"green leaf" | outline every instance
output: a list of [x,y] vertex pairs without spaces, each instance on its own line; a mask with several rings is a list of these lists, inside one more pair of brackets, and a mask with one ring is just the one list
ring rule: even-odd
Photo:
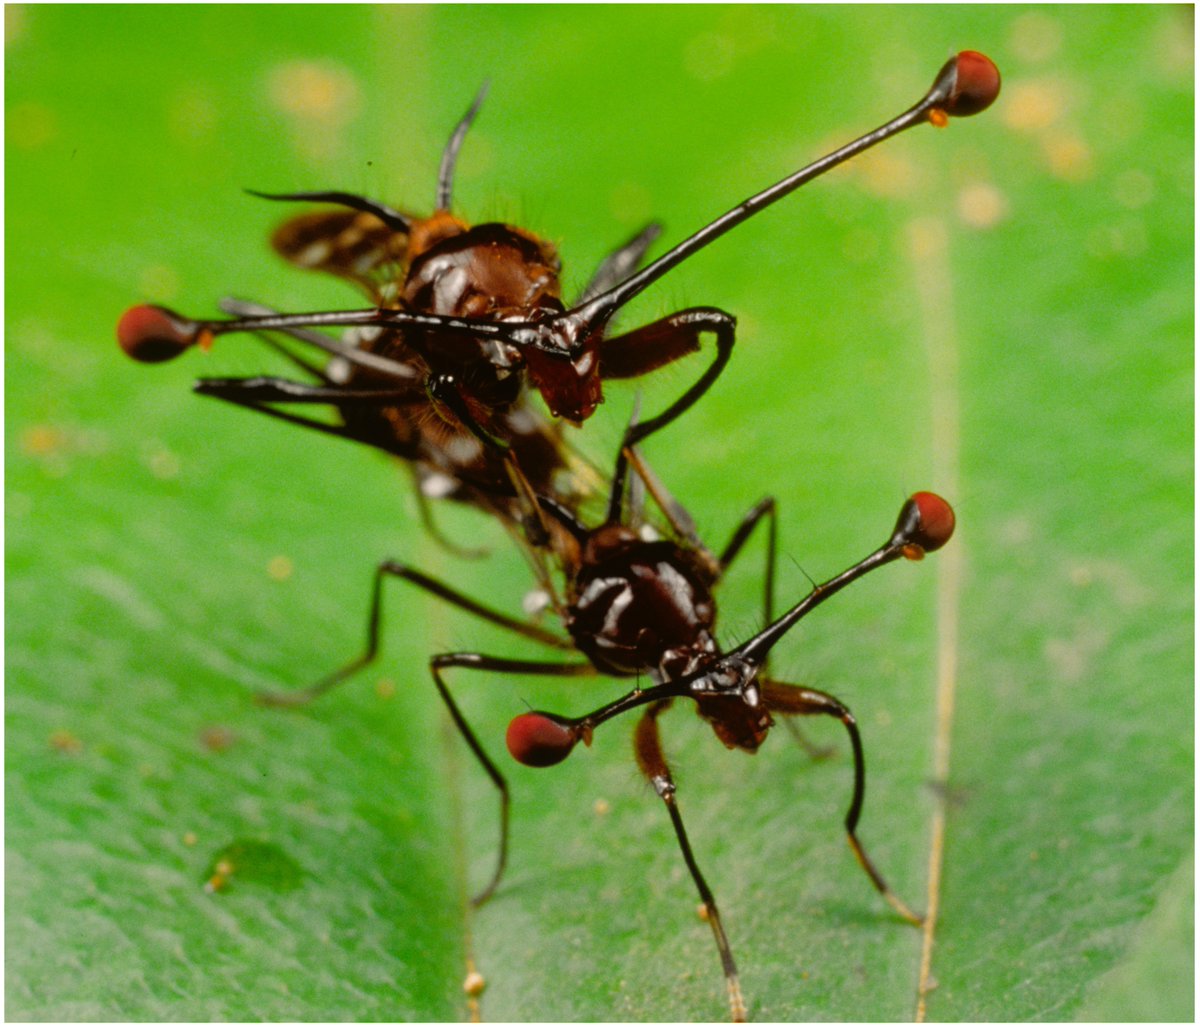
[[[256,690],[303,686],[357,653],[374,564],[391,555],[515,613],[531,580],[503,533],[468,510],[438,509],[445,533],[494,551],[476,564],[449,557],[421,531],[405,474],[375,455],[191,396],[195,376],[253,374],[271,363],[237,341],[159,368],[132,366],[111,342],[122,309],[145,299],[203,315],[229,293],[300,311],[357,302],[342,286],[280,266],[264,243],[281,210],[240,192],[344,188],[427,211],[443,139],[485,77],[492,92],[462,154],[454,206],[471,220],[510,219],[560,244],[569,287],[650,217],[667,224],[664,247],[794,167],[908,106],[954,49],[987,51],[1005,74],[996,109],[938,131],[919,129],[752,220],[638,299],[626,325],[700,303],[738,315],[739,344],[722,380],[646,453],[716,546],[763,493],[781,501],[781,600],[793,600],[879,543],[906,493],[933,487],[956,503],[960,532],[943,553],[875,575],[832,601],[781,646],[773,674],[837,693],[858,715],[870,768],[861,838],[900,895],[938,911],[923,979],[924,934],[896,920],[855,864],[840,830],[852,783],[845,734],[836,722],[809,727],[837,755],[814,763],[780,731],[752,758],[728,752],[683,708],[663,719],[686,824],[736,951],[754,1020],[909,1020],[923,997],[929,1019],[1191,1018],[1192,784],[1192,31],[1188,11],[1165,7],[1037,8],[37,6],[7,9],[7,1017],[43,1020],[428,1020],[464,1018],[467,953],[488,982],[479,1011],[487,1020],[715,1020],[727,1015],[718,959],[662,805],[639,776],[619,721],[557,769],[533,770],[502,761],[514,792],[513,845],[504,886],[481,911],[467,905],[496,858],[496,796],[441,709],[425,668],[430,653],[459,649],[531,657],[530,648],[397,585],[388,592],[386,649],[377,667],[301,712],[255,708]],[[581,713],[622,692],[620,682],[545,683],[459,674],[453,683],[486,746],[500,759],[504,725],[526,706]],[[758,628],[761,542],[754,542],[721,594],[721,639],[732,645]],[[636,389],[616,386],[579,441],[598,462],[610,461]],[[648,411],[678,395],[699,366],[690,360],[639,383]]]

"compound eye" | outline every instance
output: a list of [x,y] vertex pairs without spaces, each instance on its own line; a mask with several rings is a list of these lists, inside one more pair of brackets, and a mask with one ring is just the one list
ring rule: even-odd
[[118,343],[128,356],[140,362],[155,363],[172,359],[199,342],[203,333],[195,323],[164,307],[145,304],[131,307],[119,320],[116,331]]
[[970,116],[981,112],[989,107],[998,97],[1001,84],[1000,72],[994,62],[984,54],[969,50],[960,52],[954,59],[955,71],[955,82],[945,109],[946,113],[952,116]]
[[899,547],[905,557],[912,560],[920,560],[926,553],[938,550],[949,541],[955,529],[955,515],[949,503],[941,497],[931,492],[917,492],[907,500],[899,516],[893,536],[892,544]]
[[506,742],[510,753],[519,763],[534,767],[545,767],[557,764],[568,756],[580,737],[578,730],[572,722],[545,713],[529,712],[518,716],[511,721],[506,734]]
[[930,492],[919,492],[910,497],[919,512],[920,533],[915,540],[928,552],[936,551],[946,544],[953,535],[956,521],[954,511],[948,502],[937,494]]

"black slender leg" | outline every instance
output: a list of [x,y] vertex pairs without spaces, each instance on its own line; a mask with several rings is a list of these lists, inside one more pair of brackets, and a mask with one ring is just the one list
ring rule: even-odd
[[739,554],[755,528],[763,518],[768,518],[768,534],[764,589],[764,625],[773,622],[774,595],[777,537],[777,504],[774,496],[766,496],[746,513],[718,558],[722,577]]
[[308,687],[297,691],[284,693],[266,692],[256,696],[260,704],[279,707],[291,707],[303,705],[319,697],[373,661],[378,653],[382,614],[383,581],[390,576],[406,581],[473,615],[528,639],[559,649],[571,649],[571,643],[537,626],[517,620],[490,608],[409,566],[390,560],[379,563],[374,575],[368,620],[367,640],[363,654]]
[[549,662],[529,661],[492,657],[476,653],[452,653],[434,656],[430,662],[430,669],[436,686],[458,730],[500,793],[501,807],[500,845],[496,868],[489,882],[482,891],[473,897],[472,904],[478,907],[488,900],[496,889],[506,866],[509,836],[509,792],[506,780],[485,751],[452,696],[440,672],[450,668],[466,668],[505,673],[539,676],[588,676],[597,673],[591,663]]
[[693,854],[676,801],[676,787],[663,752],[657,722],[658,715],[669,706],[669,700],[649,705],[638,724],[635,734],[635,749],[639,767],[666,805],[683,857],[700,895],[719,953],[726,982],[732,1021],[744,1022],[747,1016],[735,960],[719,915],[715,899],[701,872]]
[[197,394],[214,397],[292,424],[353,441],[361,442],[404,457],[409,455],[401,450],[390,447],[378,437],[357,432],[345,426],[311,418],[273,407],[271,403],[300,403],[350,405],[357,403],[378,406],[399,406],[414,402],[411,388],[400,390],[357,390],[312,385],[279,378],[261,376],[247,379],[199,379],[192,388]]
[[262,413],[284,422],[348,440],[368,442],[345,427],[298,415],[250,400],[224,391],[218,392],[209,392],[204,388],[206,380],[201,380],[193,387],[199,395],[212,395],[250,410]]
[[467,403],[459,389],[457,377],[449,372],[430,376],[426,383],[426,388],[429,396],[449,409],[463,426],[484,445],[502,455],[506,455],[511,448],[508,442],[488,432],[472,414]]
[[635,331],[606,340],[601,351],[601,373],[606,378],[634,377],[659,367],[699,348],[699,338],[705,331],[715,335],[717,352],[713,362],[699,379],[662,413],[648,420],[630,426],[625,435],[615,468],[607,518],[612,523],[619,522],[628,461],[626,451],[683,414],[711,387],[728,362],[735,340],[735,318],[715,308],[693,308],[678,312]]
[[865,762],[862,744],[855,718],[846,706],[833,696],[814,689],[766,681],[763,684],[763,700],[768,710],[788,715],[829,715],[841,721],[849,734],[854,758],[854,790],[845,821],[845,826],[849,843],[860,865],[867,874],[876,888],[902,917],[917,926],[923,925],[923,918],[911,910],[888,885],[867,854],[856,833],[865,795]]
[[456,543],[445,535],[436,522],[429,498],[422,489],[420,476],[414,464],[405,463],[412,475],[413,483],[413,491],[422,527],[434,542],[453,555],[466,560],[478,560],[488,555],[489,549],[482,547],[464,547]]

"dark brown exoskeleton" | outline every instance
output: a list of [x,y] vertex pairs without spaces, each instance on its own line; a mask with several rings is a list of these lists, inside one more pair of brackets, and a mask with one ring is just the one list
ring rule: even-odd
[[[429,660],[433,681],[460,733],[501,794],[500,848],[494,874],[473,902],[480,905],[494,893],[506,866],[509,830],[509,789],[505,778],[464,717],[445,679],[451,669],[470,669],[525,676],[605,676],[637,679],[639,684],[627,694],[581,717],[567,718],[544,712],[522,713],[509,724],[506,743],[512,757],[529,766],[546,767],[562,762],[580,741],[590,746],[596,728],[622,712],[645,707],[634,736],[637,764],[667,807],[684,859],[696,885],[719,950],[734,1021],[746,1018],[736,964],[713,895],[698,866],[679,812],[675,784],[660,741],[658,718],[677,699],[690,699],[724,746],[755,754],[779,716],[827,715],[839,719],[847,729],[854,756],[854,789],[845,824],[852,850],[877,889],[907,921],[922,922],[890,889],[856,836],[866,786],[863,752],[855,717],[836,697],[815,689],[782,683],[769,678],[767,663],[772,648],[807,614],[858,577],[902,557],[917,560],[947,543],[954,530],[954,514],[947,502],[931,492],[916,493],[904,504],[889,540],[868,557],[820,585],[778,619],[771,616],[775,554],[775,501],[766,498],[750,511],[718,555],[696,539],[690,519],[632,451],[628,455],[671,522],[675,538],[648,538],[639,512],[588,530],[568,508],[542,496],[541,505],[575,542],[566,575],[565,638],[541,626],[514,619],[406,565],[389,561],[378,566],[371,598],[367,644],[362,655],[306,690],[266,697],[272,704],[289,705],[311,701],[375,659],[379,649],[384,579],[394,576],[526,639],[587,657],[585,661],[515,659],[468,652],[438,654]],[[717,613],[713,590],[764,517],[769,527],[763,630],[731,651],[721,652],[714,635]],[[610,497],[610,508],[622,509],[620,497]]]
[[[848,732],[854,756],[854,790],[844,824],[853,853],[877,889],[905,920],[919,925],[922,921],[889,887],[868,856],[856,833],[866,787],[863,748],[855,719],[845,704],[826,692],[771,680],[765,667],[771,650],[798,621],[850,582],[900,557],[916,560],[946,544],[953,532],[955,518],[949,504],[933,493],[915,493],[903,506],[889,540],[871,555],[814,589],[779,619],[770,618],[770,585],[767,592],[767,626],[751,639],[722,654],[713,637],[716,611],[711,590],[738,552],[759,518],[774,511],[773,500],[760,503],[745,519],[720,556],[669,541],[647,542],[630,529],[610,523],[580,536],[584,554],[575,582],[566,626],[577,648],[590,658],[590,666],[612,676],[648,677],[651,683],[580,717],[569,718],[543,712],[521,713],[508,727],[507,744],[512,757],[530,766],[551,766],[564,760],[581,740],[589,746],[598,725],[633,708],[645,708],[634,733],[638,766],[665,804],[685,861],[699,893],[720,954],[733,1020],[744,1021],[746,1012],[734,958],[712,893],[692,852],[677,803],[677,789],[660,740],[658,718],[677,699],[690,699],[724,746],[755,754],[778,717],[825,715],[840,720]],[[475,666],[490,670],[529,673],[529,668],[507,667],[505,661],[461,654],[434,660],[434,675],[444,666]],[[772,520],[768,567],[770,581],[774,557],[774,525]]]
[[[609,325],[622,307],[663,275],[735,226],[810,180],[893,135],[919,124],[974,114],[988,107],[999,91],[999,73],[988,57],[966,50],[947,62],[924,98],[906,112],[736,206],[640,270],[636,270],[659,230],[651,224],[608,258],[578,301],[567,309],[561,299],[558,258],[552,246],[520,228],[496,223],[471,226],[449,212],[453,171],[460,146],[481,102],[482,92],[454,132],[442,159],[434,215],[419,219],[367,198],[341,192],[264,194],[268,199],[329,201],[349,210],[303,215],[283,224],[274,237],[275,248],[293,263],[341,276],[363,287],[376,306],[363,310],[286,314],[233,310],[240,315],[230,320],[194,320],[160,307],[141,305],[126,312],[118,327],[119,344],[135,359],[160,362],[224,333],[282,329],[341,357],[337,376],[308,367],[321,381],[314,385],[267,377],[201,381],[197,390],[379,447],[407,458],[463,450],[462,466],[484,463],[492,486],[521,497],[525,518],[543,520],[535,497],[552,491],[535,465],[545,464],[543,440],[523,440],[511,417],[527,383],[540,393],[552,413],[576,423],[588,419],[601,401],[603,380],[635,378],[698,350],[705,333],[716,339],[716,357],[702,375],[663,411],[629,428],[621,454],[682,414],[705,393],[725,367],[734,343],[735,318],[713,307],[691,307],[624,334],[609,335]],[[277,409],[280,404],[333,404],[342,424],[319,423]],[[344,345],[307,329],[354,326],[364,330]],[[627,474],[623,455],[618,458],[617,478]]]
[[[634,677],[639,687],[580,718],[533,711],[514,718],[506,736],[511,756],[535,767],[558,763],[606,721],[630,709],[644,709],[634,735],[637,763],[667,808],[685,860],[704,903],[722,960],[734,1020],[745,1016],[737,970],[715,901],[692,853],[659,737],[658,718],[677,699],[691,700],[725,746],[754,753],[778,718],[822,714],[840,719],[849,733],[855,761],[854,792],[845,822],[852,849],[877,888],[908,920],[918,919],[890,890],[859,844],[856,831],[865,791],[862,745],[853,716],[833,695],[772,680],[765,667],[770,650],[802,617],[846,585],[881,565],[941,548],[953,532],[953,515],[944,499],[920,492],[906,503],[889,540],[864,560],[814,589],[780,618],[771,616],[772,561],[767,568],[765,629],[727,653],[716,645],[713,590],[756,526],[775,506],[766,500],[750,512],[719,555],[701,545],[683,511],[660,493],[634,446],[685,412],[709,388],[728,360],[734,339],[734,318],[711,307],[690,308],[625,334],[607,334],[619,309],[654,281],[725,232],[812,178],[909,126],[982,111],[999,91],[999,74],[987,58],[967,50],[945,64],[927,95],[904,114],[747,200],[638,271],[658,228],[650,225],[606,260],[583,295],[569,308],[559,298],[557,257],[547,243],[507,224],[470,226],[448,212],[454,162],[479,100],[459,125],[444,154],[434,215],[418,219],[362,197],[330,192],[270,197],[329,201],[349,209],[301,216],[284,224],[275,236],[276,248],[294,263],[340,275],[365,288],[375,305],[369,310],[283,314],[243,304],[229,304],[230,320],[193,320],[156,306],[134,306],[118,323],[118,342],[135,359],[161,362],[225,333],[278,331],[333,358],[321,368],[285,349],[312,383],[273,377],[201,380],[196,390],[402,456],[426,484],[440,478],[447,492],[521,527],[527,549],[562,569],[564,596],[555,606],[567,636],[497,611],[404,564],[385,560],[375,571],[365,653],[306,690],[268,700],[288,705],[314,698],[375,658],[379,645],[384,581],[395,576],[528,640],[586,658],[543,661],[446,652],[429,661],[435,687],[461,734],[500,792],[501,840],[496,868],[476,904],[495,892],[507,859],[509,794],[504,777],[466,722],[445,680],[448,670],[469,668],[509,674]],[[716,336],[716,357],[700,377],[663,411],[627,429],[613,475],[605,520],[595,529],[584,526],[559,429],[526,400],[536,389],[552,412],[574,422],[588,418],[602,398],[602,381],[639,376],[697,350],[705,332]],[[646,540],[638,517],[624,511],[630,461],[676,529],[669,539]],[[321,422],[287,408],[294,404],[333,406],[337,421]],[[353,328],[341,342],[314,328]]]

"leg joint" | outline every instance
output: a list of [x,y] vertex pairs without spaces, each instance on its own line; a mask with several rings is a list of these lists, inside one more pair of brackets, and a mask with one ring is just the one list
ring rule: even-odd
[[651,782],[657,794],[668,803],[673,803],[676,792],[676,786],[670,777],[658,773],[651,778]]

